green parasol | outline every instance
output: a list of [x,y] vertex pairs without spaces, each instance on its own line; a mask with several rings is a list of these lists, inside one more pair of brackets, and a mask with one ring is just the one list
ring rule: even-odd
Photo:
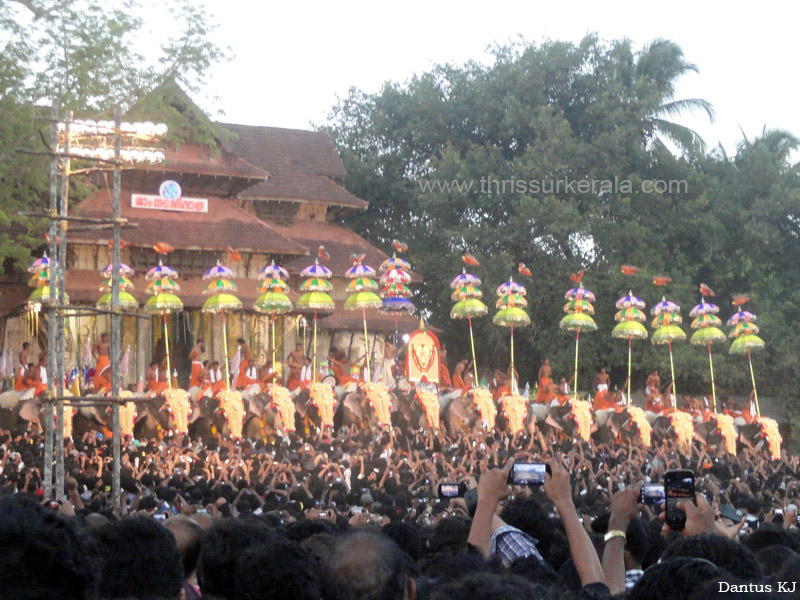
[[[612,330],[612,337],[620,339],[626,339],[628,343],[628,380],[627,378],[628,390],[626,404],[630,403],[631,393],[632,346],[632,340],[636,339],[638,340],[647,339],[649,334],[645,326],[637,320],[626,320],[618,323]],[[624,311],[628,310],[642,312],[635,308],[623,309]]]
[[654,317],[651,323],[652,327],[657,329],[663,327],[671,325],[682,324],[682,318],[679,314],[675,313],[660,313]]
[[615,313],[615,320],[620,323],[633,321],[642,322],[642,323],[646,321],[646,315],[643,311],[636,307],[628,307],[621,309]]
[[753,395],[756,405],[757,414],[760,418],[760,410],[754,373],[752,362],[751,351],[764,349],[765,345],[764,340],[754,333],[741,333],[736,338],[729,349],[730,354],[747,354],[753,389]]
[[594,293],[584,289],[580,281],[582,274],[578,279],[579,288],[567,292],[566,297],[571,299],[563,308],[568,314],[562,318],[559,324],[560,329],[567,331],[572,331],[576,332],[575,359],[573,380],[574,386],[573,397],[577,398],[578,385],[579,341],[581,331],[597,331],[597,325],[590,315],[594,313],[594,309],[591,303],[594,299]]
[[[125,309],[133,309],[138,308],[138,303],[134,297],[128,292],[120,290],[119,295],[119,307]],[[109,292],[102,296],[97,303],[97,308],[111,308],[111,300],[112,294]]]
[[226,293],[222,293],[211,296],[207,298],[202,307],[201,312],[205,313],[216,314],[222,313],[225,311],[243,309],[243,302],[233,295]]
[[528,302],[526,298],[518,293],[512,294],[505,294],[499,297],[496,302],[496,308],[501,309],[505,307],[518,307],[522,308],[527,307]]
[[203,276],[203,280],[210,280],[203,290],[203,294],[210,295],[204,303],[201,309],[201,313],[212,314],[219,314],[221,318],[225,363],[226,389],[230,390],[230,378],[229,353],[227,335],[226,311],[243,309],[243,302],[231,293],[236,291],[238,286],[227,278],[234,276],[234,271],[228,267],[224,266],[217,260],[216,265],[205,272]]
[[167,364],[167,373],[168,387],[172,389],[172,381],[168,332],[166,316],[169,313],[179,311],[183,309],[183,304],[181,300],[173,294],[166,292],[161,293],[157,293],[149,298],[143,307],[144,312],[151,314],[161,314],[164,331],[164,336]]
[[[691,326],[697,330],[691,335],[690,344],[697,346],[704,346],[708,347],[709,366],[711,378],[713,410],[717,413],[715,378],[711,345],[726,342],[726,336],[718,327],[711,325],[699,326],[699,320],[703,317],[715,317],[711,314],[705,314],[695,319]],[[704,318],[703,322],[710,322]],[[694,325],[698,322],[698,326]],[[722,322],[717,318],[720,323]]]
[[[314,265],[308,267],[302,272],[308,277],[300,288],[306,292],[296,301],[296,308],[302,311],[313,312],[314,316],[312,374],[312,380],[316,383],[317,369],[317,321],[319,313],[331,313],[335,308],[335,302],[325,290],[330,290],[334,286],[327,280],[331,275],[330,270],[320,265],[316,260]],[[304,290],[303,285],[307,286]]]
[[273,369],[275,369],[275,356],[276,352],[275,329],[275,315],[280,314],[284,314],[292,309],[292,304],[287,295],[279,291],[271,291],[263,294],[255,301],[254,306],[256,311],[270,314],[271,319],[272,349],[272,361]]
[[[365,366],[364,381],[367,382],[371,380],[370,361],[370,356],[366,316],[366,308],[382,308],[382,301],[380,297],[372,291],[358,291],[350,294],[345,302],[344,307],[347,310],[361,310],[364,330],[365,356]],[[365,280],[372,283],[375,287],[371,289],[377,289],[378,285],[372,279],[361,277],[354,277],[348,273],[354,270],[352,267],[344,276],[352,278],[351,282],[348,286],[348,290],[360,288],[361,285],[353,286],[353,283]],[[355,266],[361,266],[368,271],[372,268],[367,266],[359,264]]]
[[325,279],[318,277],[314,277],[307,279],[301,284],[300,289],[303,292],[311,292],[315,291],[328,292],[333,290],[333,283]]
[[470,341],[472,356],[474,382],[477,387],[479,381],[478,377],[474,338],[472,323],[472,318],[485,316],[488,312],[488,307],[480,300],[482,293],[479,287],[481,283],[480,279],[462,269],[462,273],[451,281],[450,286],[453,291],[450,297],[457,303],[451,308],[450,319],[467,319],[469,327]]
[[260,293],[277,292],[285,292],[289,290],[289,285],[281,279],[276,277],[268,278],[261,281],[258,288]]
[[676,325],[665,325],[655,330],[652,336],[651,340],[654,345],[667,345],[669,350],[671,372],[672,384],[672,398],[677,398],[675,384],[674,363],[672,349],[672,342],[686,340],[686,334],[681,328]]
[[518,394],[518,387],[516,379],[514,363],[514,328],[526,326],[530,324],[530,318],[526,312],[515,303],[517,299],[522,298],[521,294],[517,293],[513,294],[503,294],[499,297],[497,302],[500,309],[493,318],[493,323],[501,326],[510,328],[510,372],[509,377],[512,383],[512,394]]
[[226,279],[216,279],[211,281],[203,288],[203,295],[222,294],[230,294],[238,289],[236,284]]
[[151,295],[166,293],[170,293],[171,294],[180,291],[180,285],[172,279],[165,277],[160,277],[153,280],[147,285],[146,294]]

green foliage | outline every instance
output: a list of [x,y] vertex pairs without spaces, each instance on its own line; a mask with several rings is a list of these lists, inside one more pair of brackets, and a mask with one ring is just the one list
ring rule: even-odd
[[[493,303],[495,286],[515,273],[517,262],[525,262],[535,275],[526,283],[532,325],[516,332],[517,364],[522,380],[534,382],[541,359],[549,356],[559,374],[570,376],[574,354],[574,337],[557,329],[571,272],[586,269],[585,285],[597,294],[597,332],[581,335],[581,388],[588,387],[593,373],[602,366],[612,367],[614,380],[621,384],[626,376],[627,343],[611,338],[615,300],[631,289],[652,305],[665,291],[651,284],[653,275],[666,274],[674,279],[665,292],[687,312],[699,301],[698,283],[703,282],[716,289],[723,319],[731,313],[730,294],[741,292],[749,294],[769,349],[755,359],[762,394],[783,397],[795,396],[799,384],[796,348],[800,342],[798,311],[800,200],[796,168],[787,162],[799,142],[784,132],[765,131],[758,139],[744,142],[734,158],[705,153],[697,134],[670,120],[692,109],[714,114],[705,100],[675,100],[675,83],[684,73],[696,70],[674,43],[658,39],[637,53],[627,40],[605,43],[590,35],[576,45],[562,42],[497,48],[493,65],[440,65],[403,83],[388,83],[375,95],[354,89],[334,107],[327,126],[350,173],[349,190],[371,202],[369,210],[348,218],[349,225],[386,250],[394,237],[410,243],[409,261],[426,278],[415,299],[433,324],[443,328],[454,358],[467,354],[466,323],[449,321],[449,279],[461,270],[460,254],[469,250],[482,264],[470,270],[483,279],[484,300]],[[709,393],[707,351],[685,343],[674,346],[678,392]],[[493,326],[489,317],[475,320],[480,367],[508,367],[508,330]],[[747,394],[749,374],[741,356],[727,356],[727,345],[714,351],[719,393]],[[667,348],[634,341],[634,386],[640,388],[648,371],[657,367],[668,373]],[[609,188],[584,190],[564,187],[566,180],[609,180]],[[674,181],[673,188],[647,194],[641,187],[646,181]],[[640,275],[630,278],[619,273],[622,263],[641,267]],[[670,140],[683,154],[671,153],[661,139]]]
[[[195,91],[203,83],[209,66],[227,57],[228,51],[216,45],[209,36],[215,25],[202,3],[185,0],[170,0],[166,2],[122,0],[112,4],[90,0],[11,0],[0,4],[0,168],[0,260],[7,272],[28,263],[32,251],[41,251],[44,222],[18,217],[17,211],[44,209],[49,199],[49,158],[17,153],[16,149],[47,150],[41,140],[49,140],[49,107],[54,100],[61,114],[73,109],[76,118],[112,119],[114,105],[119,104],[133,118],[146,115],[148,120],[162,120],[175,127],[169,134],[172,141],[188,140],[214,147],[220,134],[206,116],[193,113],[179,117],[176,109],[185,99],[176,84]],[[142,14],[169,19],[172,34],[155,45]],[[75,178],[72,199],[79,199],[83,183]]]

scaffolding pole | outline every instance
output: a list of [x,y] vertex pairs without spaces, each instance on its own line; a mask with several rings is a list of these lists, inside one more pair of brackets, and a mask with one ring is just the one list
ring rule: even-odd
[[[118,397],[120,392],[121,315],[117,312],[119,307],[120,278],[119,274],[121,257],[120,252],[121,171],[120,167],[121,139],[120,135],[121,121],[121,113],[118,104],[115,108],[115,124],[114,143],[115,161],[113,173],[113,198],[112,202],[113,222],[113,244],[111,302],[111,371],[111,396]],[[112,405],[112,435],[113,457],[112,487],[113,495],[113,508],[119,515],[121,510],[121,486],[120,482],[121,464],[121,429],[119,403],[115,402]]]
[[[63,405],[56,401],[55,440],[56,463],[55,470],[56,499],[60,499],[64,494],[64,422]],[[69,156],[70,141],[69,136],[69,126],[73,118],[73,114],[71,110],[67,114],[67,122],[65,126],[65,152],[67,156],[63,158],[60,202],[58,206],[58,213],[59,217],[66,217],[68,210],[70,169],[71,163]],[[57,273],[58,288],[57,297],[59,305],[66,304],[65,284],[66,268],[67,224],[66,220],[59,220],[58,258]],[[56,320],[56,368],[54,376],[54,389],[60,391],[64,383],[64,316],[60,314]]]
[[[48,347],[47,368],[50,374],[48,378],[48,392],[45,404],[45,444],[43,462],[44,498],[49,500],[53,498],[53,448],[54,416],[52,399],[57,395],[54,383],[56,352],[56,318],[55,285],[53,279],[55,268],[54,262],[57,256],[56,237],[57,239],[56,220],[50,220],[49,227],[51,265],[50,266],[50,292],[51,306],[48,310]],[[58,158],[54,153],[51,157],[50,172],[50,197],[49,206],[51,213],[55,213],[57,209],[57,201],[58,187],[57,183],[58,169]],[[52,118],[50,138],[51,147],[56,148],[58,144],[57,137],[57,102],[53,101],[51,111]]]

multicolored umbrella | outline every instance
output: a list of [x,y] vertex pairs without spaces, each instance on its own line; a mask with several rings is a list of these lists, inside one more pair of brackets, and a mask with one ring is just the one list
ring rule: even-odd
[[[158,265],[152,268],[146,273],[145,277],[148,281],[164,277],[171,279],[176,279],[178,275],[177,271],[171,267],[163,264],[161,259],[159,259]],[[132,270],[130,273],[122,273],[125,274],[133,274]],[[104,274],[106,274],[104,269]]]
[[462,300],[473,298],[482,299],[482,290],[478,287],[474,285],[464,285],[455,289],[451,294],[451,298],[454,302],[458,302]]
[[[615,304],[618,311],[615,315],[615,319],[618,323],[612,331],[612,338],[626,339],[628,343],[628,367],[626,404],[630,404],[631,392],[632,358],[632,341],[635,339],[639,340],[648,338],[648,332],[643,323],[647,318],[643,310],[646,305],[642,299],[636,296],[629,290],[628,294],[618,299]],[[637,269],[630,271],[631,276],[639,271]],[[623,269],[624,274],[629,274]]]
[[478,386],[478,378],[472,318],[484,316],[488,313],[488,307],[479,299],[482,294],[479,288],[481,281],[478,277],[466,272],[462,267],[462,273],[456,276],[450,283],[451,289],[460,291],[454,298],[460,298],[452,308],[450,314],[450,319],[467,319],[469,327],[470,341],[472,356],[474,379],[475,385]]
[[273,259],[270,264],[262,268],[259,272],[258,279],[268,279],[272,278],[284,280],[288,279],[289,275],[287,270],[275,264]]
[[149,295],[155,295],[165,293],[173,294],[180,291],[180,285],[172,279],[165,277],[160,277],[149,282],[145,291]]
[[661,301],[653,305],[651,309],[651,315],[656,316],[665,313],[670,313],[676,315],[680,313],[680,309],[679,305],[665,299],[663,296]]
[[680,341],[686,339],[686,333],[677,325],[663,325],[655,330],[652,336],[651,340],[654,345],[667,345],[669,350],[670,363],[672,382],[672,399],[677,397],[675,382],[674,365],[672,346],[673,341]]
[[753,323],[756,319],[756,315],[742,310],[741,305],[737,312],[728,321],[728,325],[733,324],[734,328],[729,335],[734,341],[729,349],[729,354],[745,354],[747,355],[755,404],[758,417],[760,418],[760,408],[758,399],[756,383],[754,375],[751,352],[763,349],[766,345],[763,339],[756,335],[758,329]]
[[675,313],[661,313],[655,317],[652,321],[651,326],[655,329],[670,325],[677,325],[682,323],[683,319],[679,314]]
[[333,290],[333,283],[324,278],[318,277],[311,277],[302,282],[299,289],[303,292],[311,292],[315,291],[328,292]]
[[366,308],[382,308],[381,298],[371,290],[378,288],[378,284],[364,275],[368,273],[375,273],[374,269],[357,261],[352,267],[345,272],[345,277],[352,280],[348,286],[348,291],[351,292],[344,304],[345,310],[361,310],[364,330],[365,358],[365,366],[364,381],[370,381],[371,377],[368,334],[366,316]]
[[[118,276],[119,288],[120,290],[124,290],[131,289],[133,285],[132,281],[127,277],[121,275]],[[101,284],[98,291],[105,292],[110,292],[112,288],[112,278],[108,276]]]
[[223,336],[223,343],[225,362],[226,390],[230,390],[230,367],[227,334],[226,311],[243,309],[243,302],[233,294],[237,289],[237,285],[227,278],[234,276],[234,271],[228,267],[223,266],[218,259],[216,264],[203,275],[203,280],[210,280],[203,290],[204,294],[210,295],[201,308],[201,313],[212,314],[219,314],[221,318],[221,324]]
[[380,282],[382,285],[395,284],[408,284],[411,280],[410,274],[401,269],[393,269],[383,273],[380,278]]
[[259,285],[258,289],[260,293],[278,292],[283,293],[289,290],[289,286],[283,279],[273,277],[271,278],[264,278]]
[[394,253],[391,257],[382,262],[378,269],[382,272],[389,271],[398,269],[405,270],[410,270],[410,266],[409,262],[402,258],[396,256]]
[[39,272],[34,274],[28,281],[28,286],[33,288],[40,287],[48,286],[50,282],[50,269],[44,269]]
[[[119,274],[125,276],[131,276],[134,274],[134,270],[126,264],[120,262],[119,269]],[[113,264],[109,264],[101,270],[101,274],[106,277],[110,277],[113,270]]]
[[577,288],[573,288],[567,291],[565,295],[565,299],[569,300],[584,299],[591,303],[595,302],[595,297],[594,293],[583,287],[582,282]]
[[[170,349],[166,314],[179,311],[183,309],[183,303],[177,296],[169,292],[158,292],[151,296],[142,308],[147,314],[160,314],[162,317],[167,365],[167,372],[168,388],[172,389],[172,381],[170,357]],[[153,268],[147,274],[154,273],[152,277],[145,276],[146,278],[155,280],[160,278],[167,279],[176,278],[178,273],[169,267],[164,270],[163,266],[159,260],[159,266]]]
[[493,324],[510,328],[510,372],[509,377],[512,383],[511,395],[518,395],[514,356],[514,328],[530,325],[530,317],[520,306],[520,301],[527,303],[523,297],[527,292],[524,287],[510,278],[508,282],[501,285],[497,288],[496,293],[498,295],[497,306],[500,310],[493,316]]
[[580,331],[588,332],[597,330],[597,325],[590,315],[595,312],[591,304],[595,298],[594,294],[583,287],[581,282],[578,287],[567,291],[565,298],[569,301],[563,309],[569,313],[562,318],[559,324],[560,329],[576,333],[574,374],[573,378],[574,386],[573,396],[577,399],[578,383],[579,348]]
[[479,287],[481,284],[481,280],[477,277],[471,274],[466,272],[466,270],[462,268],[462,273],[456,276],[450,283],[450,288],[454,290],[463,286],[470,286]]
[[407,286],[403,284],[391,284],[386,286],[382,289],[380,294],[382,298],[394,298],[392,297],[409,298],[411,295],[411,289]]
[[217,260],[216,265],[205,272],[202,277],[202,280],[217,279],[226,279],[235,277],[235,272],[230,268],[221,264],[219,260]]
[[315,384],[317,375],[317,325],[318,315],[332,312],[336,308],[333,300],[325,290],[332,288],[318,289],[323,286],[318,281],[323,281],[332,275],[331,271],[319,264],[317,259],[314,264],[301,271],[302,275],[318,282],[309,284],[313,290],[305,292],[297,301],[295,306],[298,310],[312,312],[314,316],[313,335],[312,378]]
[[632,291],[629,291],[627,295],[622,297],[616,302],[615,307],[618,309],[634,308],[635,309],[645,309],[645,303],[642,299],[637,297],[632,294]]
[[326,279],[332,277],[332,271],[326,267],[322,265],[320,265],[318,259],[315,259],[315,263],[307,267],[301,271],[301,277],[315,277],[322,278]]
[[[695,331],[691,337],[690,344],[697,346],[706,346],[708,350],[709,366],[711,379],[713,410],[717,412],[715,379],[712,350],[712,344],[725,342],[726,336],[718,327],[722,325],[722,320],[715,314],[719,312],[719,306],[706,302],[705,297],[701,297],[701,302],[690,310],[690,316],[694,318],[690,326]],[[703,293],[703,285],[700,292]]]
[[48,257],[47,252],[44,252],[42,256],[31,263],[28,268],[27,271],[31,273],[35,273],[45,269],[49,269],[51,265],[51,259]]

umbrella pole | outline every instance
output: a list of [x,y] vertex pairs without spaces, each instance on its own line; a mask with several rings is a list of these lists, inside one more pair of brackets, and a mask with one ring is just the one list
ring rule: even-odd
[[366,370],[364,379],[365,383],[371,380],[370,373],[369,348],[368,336],[365,310],[366,309],[362,308],[362,315],[364,331],[365,345],[365,360]]
[[275,315],[276,314],[272,313],[271,318],[271,333],[272,341],[271,339],[272,345],[272,367],[273,373],[275,370],[275,357],[276,353],[275,330]]
[[757,415],[760,419],[760,410],[755,379],[754,377],[754,373],[753,369],[751,355],[749,347],[747,353],[750,371],[753,388],[753,394],[756,405]]
[[580,327],[576,331],[575,361],[574,368],[573,384],[574,384],[573,394],[573,398],[577,400],[578,386],[578,379],[577,381],[578,373],[579,344]]
[[226,320],[224,311],[221,311],[222,322],[223,340],[225,360],[226,388],[226,389],[230,390],[230,376],[229,367],[228,348],[227,335]]
[[172,389],[172,379],[170,359],[170,355],[168,334],[167,317],[167,313],[165,309],[162,312],[163,317],[164,335],[166,355],[167,371],[167,375],[168,389]]
[[712,393],[713,409],[716,414],[717,411],[715,384],[714,371],[712,354],[711,345],[709,341],[708,345],[709,363],[712,389]]
[[628,405],[631,401],[631,354],[632,338],[628,337],[628,379],[627,383],[628,391],[626,400],[625,404]]
[[673,408],[677,408],[677,397],[675,381],[674,368],[673,355],[672,351],[671,340],[669,340],[668,345],[670,360],[671,374],[672,382],[672,386],[671,403]]
[[398,348],[398,318],[399,314],[395,311],[395,340],[394,338],[395,344],[395,350],[399,349]]
[[510,361],[511,393],[516,395],[517,391],[517,388],[515,376],[514,359],[514,327],[512,322],[510,329],[510,350],[511,354]]
[[479,382],[478,383],[477,367],[473,331],[472,327],[471,316],[468,316],[468,320],[470,335],[471,350],[472,354],[473,362],[474,381],[474,385],[477,389]]
[[313,343],[313,363],[312,370],[313,368],[312,377],[312,381],[316,383],[316,375],[317,343],[317,310],[315,307],[314,314],[314,320]]

